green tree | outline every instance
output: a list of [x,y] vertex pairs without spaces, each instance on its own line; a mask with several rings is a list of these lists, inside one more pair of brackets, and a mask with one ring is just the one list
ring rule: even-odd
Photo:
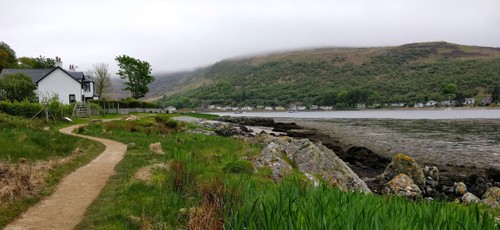
[[442,84],[441,89],[442,93],[445,95],[456,94],[456,93],[458,90],[458,88],[456,84],[454,83],[445,83],[447,84]]
[[115,58],[118,63],[120,69],[117,74],[123,79],[129,80],[124,83],[126,86],[123,90],[128,90],[132,92],[132,97],[137,99],[145,96],[145,94],[149,91],[148,84],[152,83],[156,79],[151,73],[152,70],[150,65],[148,62],[133,58],[126,55],[122,55]]
[[55,59],[45,57],[41,55],[38,57],[21,57],[19,58],[20,68],[39,69],[45,69],[54,68],[55,66]]
[[442,93],[447,96],[449,100],[454,99],[458,90],[458,88],[456,84],[452,83],[448,83],[446,84],[442,84],[441,89]]
[[34,91],[36,90],[36,85],[28,75],[21,73],[17,73],[15,74],[7,74],[0,78],[0,99],[4,100],[8,100],[12,102],[15,101],[21,101],[26,99],[33,100],[36,96]]
[[0,42],[0,71],[4,68],[15,68],[17,65],[17,58],[14,50],[7,44],[3,42]]

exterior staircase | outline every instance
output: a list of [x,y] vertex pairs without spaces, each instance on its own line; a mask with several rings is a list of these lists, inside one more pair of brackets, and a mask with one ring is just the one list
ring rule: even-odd
[[74,107],[72,117],[90,117],[91,115],[91,110],[90,105],[89,103],[81,102],[77,102]]

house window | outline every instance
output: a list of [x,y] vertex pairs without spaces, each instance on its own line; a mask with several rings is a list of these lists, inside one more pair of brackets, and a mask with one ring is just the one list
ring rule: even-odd
[[76,101],[76,99],[75,94],[70,94],[69,97],[69,102],[72,103]]
[[87,82],[83,84],[84,91],[86,92],[90,92],[91,91],[90,82]]

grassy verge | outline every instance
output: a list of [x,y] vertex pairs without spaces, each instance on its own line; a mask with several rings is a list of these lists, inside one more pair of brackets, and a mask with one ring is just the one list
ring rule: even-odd
[[[0,145],[2,149],[0,152],[0,162],[9,163],[22,161],[28,170],[34,169],[34,165],[40,162],[45,162],[70,156],[76,148],[82,149],[85,154],[78,155],[74,160],[64,164],[59,164],[48,171],[47,175],[40,184],[43,184],[40,191],[32,195],[23,198],[17,197],[14,199],[0,199],[0,228],[2,228],[23,212],[30,206],[34,205],[42,198],[52,193],[59,181],[66,175],[89,162],[97,156],[104,150],[104,146],[100,143],[76,137],[61,134],[51,126],[46,126],[42,121],[26,119],[10,116],[0,113]],[[0,171],[0,180],[7,180],[13,178],[4,178],[8,172]],[[21,168],[14,163],[15,167]],[[30,174],[25,174],[29,178]]]
[[[223,229],[423,229],[498,229],[489,210],[473,206],[466,206],[442,202],[410,201],[400,198],[375,196],[356,193],[344,193],[325,185],[315,188],[306,180],[296,173],[276,184],[271,180],[269,168],[255,173],[249,170],[247,158],[259,154],[261,146],[250,144],[241,140],[183,132],[188,126],[179,125],[167,127],[168,115],[161,118],[150,117],[137,121],[126,122],[122,121],[91,125],[80,131],[92,135],[111,138],[128,144],[129,148],[124,158],[117,167],[118,174],[111,178],[98,199],[91,205],[78,229]],[[165,155],[156,154],[148,149],[149,143],[161,142]],[[138,176],[145,168],[149,170],[146,178]]]

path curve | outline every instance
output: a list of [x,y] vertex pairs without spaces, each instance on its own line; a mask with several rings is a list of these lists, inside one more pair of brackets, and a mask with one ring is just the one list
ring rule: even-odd
[[83,125],[75,125],[66,128],[60,129],[60,132],[67,134],[97,141],[104,144],[107,148],[100,155],[88,164],[79,168],[75,171],[65,177],[56,188],[52,195],[45,198],[37,204],[31,207],[17,219],[8,225],[5,229],[11,230],[26,229],[73,229],[82,219],[88,206],[95,200],[111,175],[115,174],[114,168],[122,159],[127,148],[125,144],[116,141],[76,134],[71,131]]

